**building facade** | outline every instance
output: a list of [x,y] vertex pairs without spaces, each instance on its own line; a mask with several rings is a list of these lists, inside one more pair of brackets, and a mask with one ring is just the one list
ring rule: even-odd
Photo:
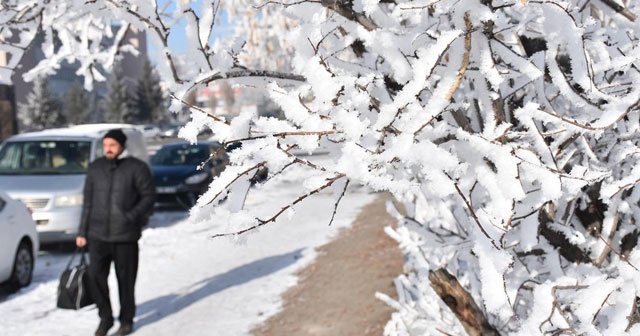
[[[21,126],[17,117],[19,105],[26,103],[26,97],[32,90],[33,86],[32,82],[25,82],[23,78],[24,73],[36,66],[45,56],[40,47],[42,43],[42,36],[39,36],[24,53],[20,62],[13,73],[12,81],[13,85],[0,86],[0,141],[21,131]],[[135,89],[136,82],[142,73],[144,63],[147,58],[147,41],[145,33],[131,28],[125,36],[125,43],[135,46],[139,50],[139,55],[135,56],[129,53],[122,53],[121,65],[123,74],[131,92]],[[62,98],[75,82],[83,83],[85,79],[75,74],[79,67],[78,63],[63,62],[55,74],[48,78],[50,91]],[[91,110],[88,122],[95,122],[100,120],[99,110],[97,104],[102,96],[107,92],[106,82],[96,82],[91,93],[90,104],[86,107]],[[6,54],[0,51],[0,66],[7,64]],[[105,46],[110,45],[113,41],[104,40]],[[112,29],[117,30],[119,26],[113,26]]]

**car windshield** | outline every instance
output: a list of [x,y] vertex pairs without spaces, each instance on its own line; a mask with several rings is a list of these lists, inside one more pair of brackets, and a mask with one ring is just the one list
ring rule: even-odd
[[0,150],[0,174],[7,175],[21,174],[26,175],[31,174],[48,175],[71,174],[85,174],[89,163],[89,156],[91,145],[91,141],[70,141],[58,140],[54,141],[46,140],[34,140],[32,141],[24,141],[6,142]]
[[209,147],[205,145],[185,145],[181,146],[168,146],[160,148],[152,158],[151,161],[151,165],[160,166],[193,165],[199,165],[209,159],[210,153]]

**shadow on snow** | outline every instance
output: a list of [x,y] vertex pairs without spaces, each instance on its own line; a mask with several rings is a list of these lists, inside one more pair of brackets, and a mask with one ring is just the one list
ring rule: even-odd
[[238,267],[229,271],[198,282],[191,285],[190,288],[198,288],[186,294],[170,294],[160,297],[138,304],[137,309],[137,318],[136,322],[137,329],[154,323],[166,317],[176,313],[203,299],[237,285],[243,284],[278,271],[287,267],[295,263],[301,256],[302,248],[297,250],[284,254],[264,258]]

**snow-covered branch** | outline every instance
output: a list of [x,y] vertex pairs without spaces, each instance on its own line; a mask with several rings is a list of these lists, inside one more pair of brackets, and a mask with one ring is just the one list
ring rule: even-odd
[[[633,20],[640,7],[634,2],[588,1],[469,1],[441,0],[350,1],[300,0],[262,1],[243,0],[206,2],[200,10],[191,7],[197,2],[177,1],[161,9],[142,0],[116,1],[5,1],[0,9],[2,49],[19,57],[36,33],[45,34],[43,49],[47,57],[31,74],[53,73],[62,61],[80,61],[86,77],[101,78],[97,65],[109,69],[117,52],[134,52],[131,46],[119,44],[111,24],[114,20],[147,32],[158,53],[158,69],[174,99],[173,108],[189,107],[193,117],[181,135],[192,140],[203,126],[213,130],[214,139],[225,145],[243,144],[229,153],[230,164],[192,210],[193,220],[229,223],[222,236],[252,231],[294,211],[296,204],[320,192],[335,192],[334,214],[347,184],[392,193],[407,211],[397,215],[398,227],[389,231],[404,251],[406,272],[397,278],[399,298],[391,304],[397,309],[385,331],[386,335],[468,333],[465,323],[430,286],[429,272],[444,270],[477,305],[476,320],[483,316],[486,329],[502,334],[548,334],[631,335],[640,333],[634,298],[640,296],[638,239],[640,218],[640,136],[640,34]],[[221,80],[263,89],[283,112],[283,118],[266,118],[247,111],[230,121],[186,103],[186,95],[196,87]],[[299,169],[305,170],[299,196],[274,201],[271,214],[258,214],[245,207],[254,175],[268,168],[266,183],[290,176]],[[215,19],[224,10],[236,30],[235,35],[212,40]],[[181,33],[188,42],[184,54],[172,49],[167,37]],[[327,152],[327,162],[317,163],[314,156],[301,158],[295,152],[312,153],[320,149]],[[59,45],[52,36],[62,31]],[[185,55],[193,62],[178,64]]]

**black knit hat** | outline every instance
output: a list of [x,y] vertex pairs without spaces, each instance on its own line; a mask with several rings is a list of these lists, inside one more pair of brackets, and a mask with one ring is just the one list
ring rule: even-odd
[[127,137],[121,129],[112,129],[107,132],[103,137],[103,139],[107,138],[111,138],[115,140],[124,148],[126,143]]

